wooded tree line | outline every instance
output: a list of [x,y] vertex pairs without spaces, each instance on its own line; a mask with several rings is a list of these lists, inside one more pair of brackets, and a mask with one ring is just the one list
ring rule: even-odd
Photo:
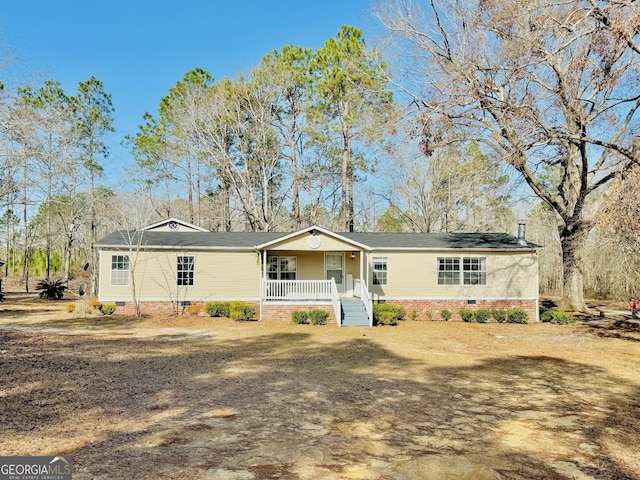
[[[630,187],[638,160],[638,33],[640,14],[634,2],[583,0],[517,2],[436,0],[420,3],[388,0],[376,14],[396,43],[383,53],[366,44],[359,29],[345,26],[316,51],[293,45],[268,53],[248,75],[215,80],[204,68],[189,70],[160,100],[157,112],[144,114],[139,129],[124,140],[133,155],[130,176],[139,182],[135,195],[147,222],[173,215],[213,230],[287,231],[316,223],[337,230],[444,232],[465,231],[513,231],[516,217],[529,216],[529,238],[546,246],[540,253],[542,289],[564,295],[565,304],[584,309],[583,291],[616,297],[637,293],[637,242],[627,226],[638,226],[637,207],[618,208]],[[134,222],[126,212],[128,194],[101,184],[101,168],[114,113],[101,83],[95,78],[80,83],[77,94],[68,97],[56,82],[2,91],[0,110],[3,167],[0,200],[9,274],[28,276],[29,252],[44,251],[45,275],[50,275],[55,251],[64,277],[90,259],[95,237],[118,225]],[[523,203],[527,193],[539,201]]]

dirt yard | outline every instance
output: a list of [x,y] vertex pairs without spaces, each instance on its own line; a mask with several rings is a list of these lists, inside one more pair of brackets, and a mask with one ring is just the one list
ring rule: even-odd
[[512,325],[405,321],[397,327],[351,327],[296,325],[271,322],[238,323],[201,317],[131,319],[126,317],[70,314],[64,311],[64,302],[47,302],[11,293],[0,307],[0,455],[72,455],[75,479],[339,479],[640,479],[640,326],[623,315],[566,326],[544,324]]

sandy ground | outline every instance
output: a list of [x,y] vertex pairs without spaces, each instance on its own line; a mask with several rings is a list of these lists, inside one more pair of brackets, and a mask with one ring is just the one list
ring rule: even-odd
[[395,327],[350,327],[298,325],[270,322],[241,323],[201,317],[157,317],[138,320],[129,317],[67,314],[63,302],[47,302],[11,293],[0,307],[0,455],[72,455],[75,479],[150,478],[231,479],[640,479],[640,323],[626,319],[624,312],[597,321],[590,317],[573,326],[481,324],[406,321]]

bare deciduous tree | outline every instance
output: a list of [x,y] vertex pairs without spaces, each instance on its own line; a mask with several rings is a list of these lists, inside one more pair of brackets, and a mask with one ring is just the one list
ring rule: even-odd
[[[389,2],[380,15],[385,25],[412,49],[411,75],[419,84],[419,89],[410,88],[414,103],[428,115],[423,134],[427,145],[437,139],[435,133],[443,126],[456,126],[491,149],[516,170],[529,186],[559,217],[563,264],[563,305],[585,311],[583,284],[583,252],[596,209],[594,204],[602,198],[601,190],[625,168],[639,160],[638,113],[640,98],[636,85],[640,59],[637,40],[640,30],[640,7],[635,2],[599,0],[536,1],[452,0],[431,0],[424,6],[400,1]],[[548,167],[558,171],[557,183],[544,182],[540,176]]]

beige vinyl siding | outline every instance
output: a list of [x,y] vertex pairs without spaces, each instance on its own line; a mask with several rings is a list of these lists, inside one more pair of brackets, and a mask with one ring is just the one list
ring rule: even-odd
[[[369,256],[369,285],[375,299],[440,298],[463,298],[467,299],[482,298],[537,298],[537,262],[535,253],[526,253],[458,251],[424,252],[416,251],[376,251]],[[486,257],[487,273],[486,285],[437,285],[438,259],[441,257],[459,257],[462,261],[462,257]],[[388,285],[372,285],[371,258],[382,256],[387,257]]]
[[[256,252],[237,252],[232,251],[218,252],[186,251],[141,251],[134,266],[136,254],[125,251],[102,251],[100,266],[100,301],[130,301],[132,296],[131,282],[125,286],[111,286],[111,255],[130,255],[130,269],[135,269],[136,287],[142,301],[149,300],[157,301],[186,300],[197,301],[220,300],[254,300],[259,298],[259,288],[260,268]],[[194,269],[194,286],[177,286],[177,256],[193,256],[195,260]]]
[[320,240],[320,244],[318,248],[314,249],[310,247],[308,241],[312,235],[308,233],[305,233],[288,240],[268,247],[267,250],[270,251],[293,250],[298,251],[320,251],[324,252],[329,251],[334,251],[338,252],[347,251],[349,252],[357,250],[352,244],[340,240],[324,234],[318,234],[317,236]]
[[345,276],[350,273],[354,279],[360,278],[360,254],[357,252],[353,261],[350,253],[354,250],[330,252],[308,251],[280,250],[282,251],[269,251],[268,256],[292,256],[297,258],[297,280],[324,280],[326,275],[325,268],[325,253],[344,253],[344,258]]

